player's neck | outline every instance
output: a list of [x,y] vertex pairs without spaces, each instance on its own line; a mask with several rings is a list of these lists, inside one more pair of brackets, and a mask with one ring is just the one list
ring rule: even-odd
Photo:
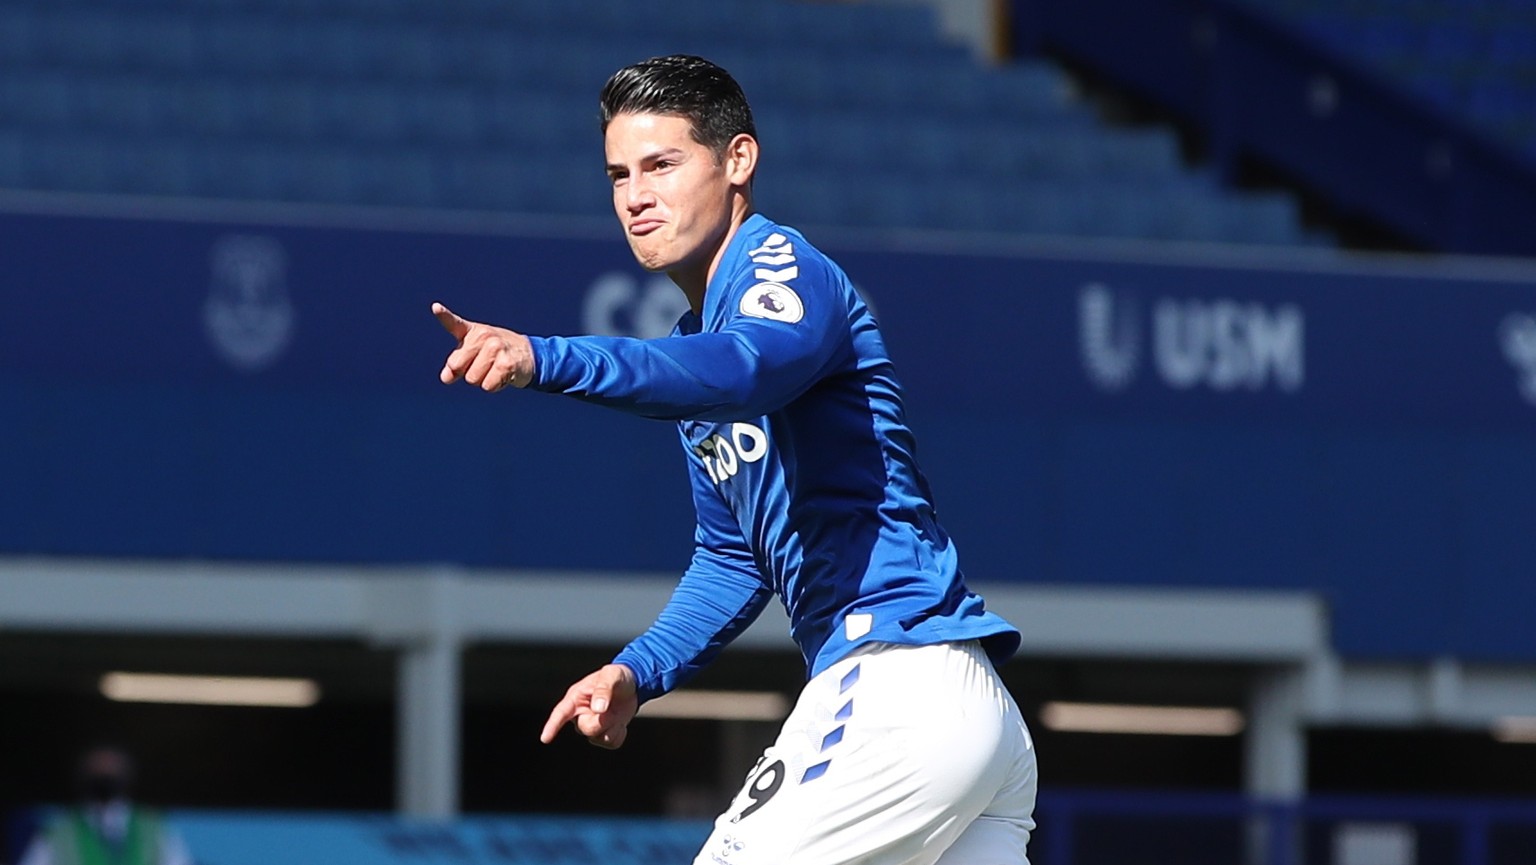
[[732,216],[726,228],[707,257],[701,257],[698,265],[684,267],[668,271],[667,275],[684,293],[694,314],[702,315],[705,295],[709,284],[740,226],[754,213],[751,203],[745,196],[740,196],[733,204]]

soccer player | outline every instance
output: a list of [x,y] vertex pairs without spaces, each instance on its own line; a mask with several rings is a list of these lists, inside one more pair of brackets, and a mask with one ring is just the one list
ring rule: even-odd
[[444,384],[463,379],[490,392],[511,386],[567,395],[651,418],[675,420],[687,455],[697,520],[694,557],[655,623],[606,665],[570,687],[541,732],[547,744],[567,722],[598,746],[619,748],[641,703],[676,688],[713,659],[776,595],[784,604],[811,677],[775,743],[767,749],[695,861],[700,865],[836,865],[840,863],[980,865],[1025,864],[1036,789],[1035,755],[1022,715],[992,666],[1015,653],[1021,636],[967,589],[916,458],[897,380],[875,321],[843,272],[796,231],[752,211],[752,187],[760,153],[750,108],[738,84],[724,69],[698,57],[670,55],[616,71],[600,94],[602,125],[614,207],[632,251],[645,269],[666,272],[691,304],[667,339],[533,337],[461,318],[439,303],[432,311],[459,343],[440,373]]

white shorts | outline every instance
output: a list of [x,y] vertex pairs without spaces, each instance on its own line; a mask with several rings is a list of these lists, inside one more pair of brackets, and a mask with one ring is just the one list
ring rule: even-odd
[[767,749],[727,811],[720,816],[694,865],[1027,865],[1026,845],[1032,829],[1037,778],[1032,742],[1019,710],[977,642],[920,646],[871,645],[840,661],[808,682],[774,744]]

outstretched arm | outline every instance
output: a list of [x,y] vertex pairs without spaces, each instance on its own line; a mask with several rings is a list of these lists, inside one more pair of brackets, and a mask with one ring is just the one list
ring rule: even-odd
[[[569,337],[534,337],[460,318],[438,303],[432,308],[445,328],[459,340],[459,346],[449,357],[440,377],[447,384],[462,378],[491,392],[509,385],[565,394],[646,417],[729,421],[771,413],[801,395],[850,352],[848,288],[840,272],[805,265],[793,288],[768,283],[711,290],[735,291],[724,298],[727,319],[718,331],[649,339],[591,336]],[[758,311],[769,288],[792,295],[794,312],[765,317]]]
[[560,393],[646,417],[673,420],[689,419],[726,421],[769,414],[796,398],[824,375],[843,343],[796,329],[801,326],[757,320],[737,320],[718,332],[645,340],[620,337],[538,337],[530,340],[539,369],[530,385],[535,389]]

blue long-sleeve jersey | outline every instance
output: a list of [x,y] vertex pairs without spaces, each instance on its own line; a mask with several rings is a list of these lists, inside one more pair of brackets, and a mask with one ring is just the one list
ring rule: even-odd
[[635,671],[642,700],[657,696],[686,681],[753,621],[774,594],[781,598],[812,676],[867,641],[918,645],[980,638],[995,662],[1013,655],[1021,636],[965,587],[952,543],[936,519],[930,490],[916,463],[914,439],[905,422],[901,393],[875,321],[841,269],[792,230],[755,214],[739,226],[706,289],[702,313],[685,313],[670,337],[648,340],[610,337],[532,338],[536,369],[532,386],[654,418],[676,420],[687,455],[697,521],[694,556],[671,599],[652,626],[614,659]]

